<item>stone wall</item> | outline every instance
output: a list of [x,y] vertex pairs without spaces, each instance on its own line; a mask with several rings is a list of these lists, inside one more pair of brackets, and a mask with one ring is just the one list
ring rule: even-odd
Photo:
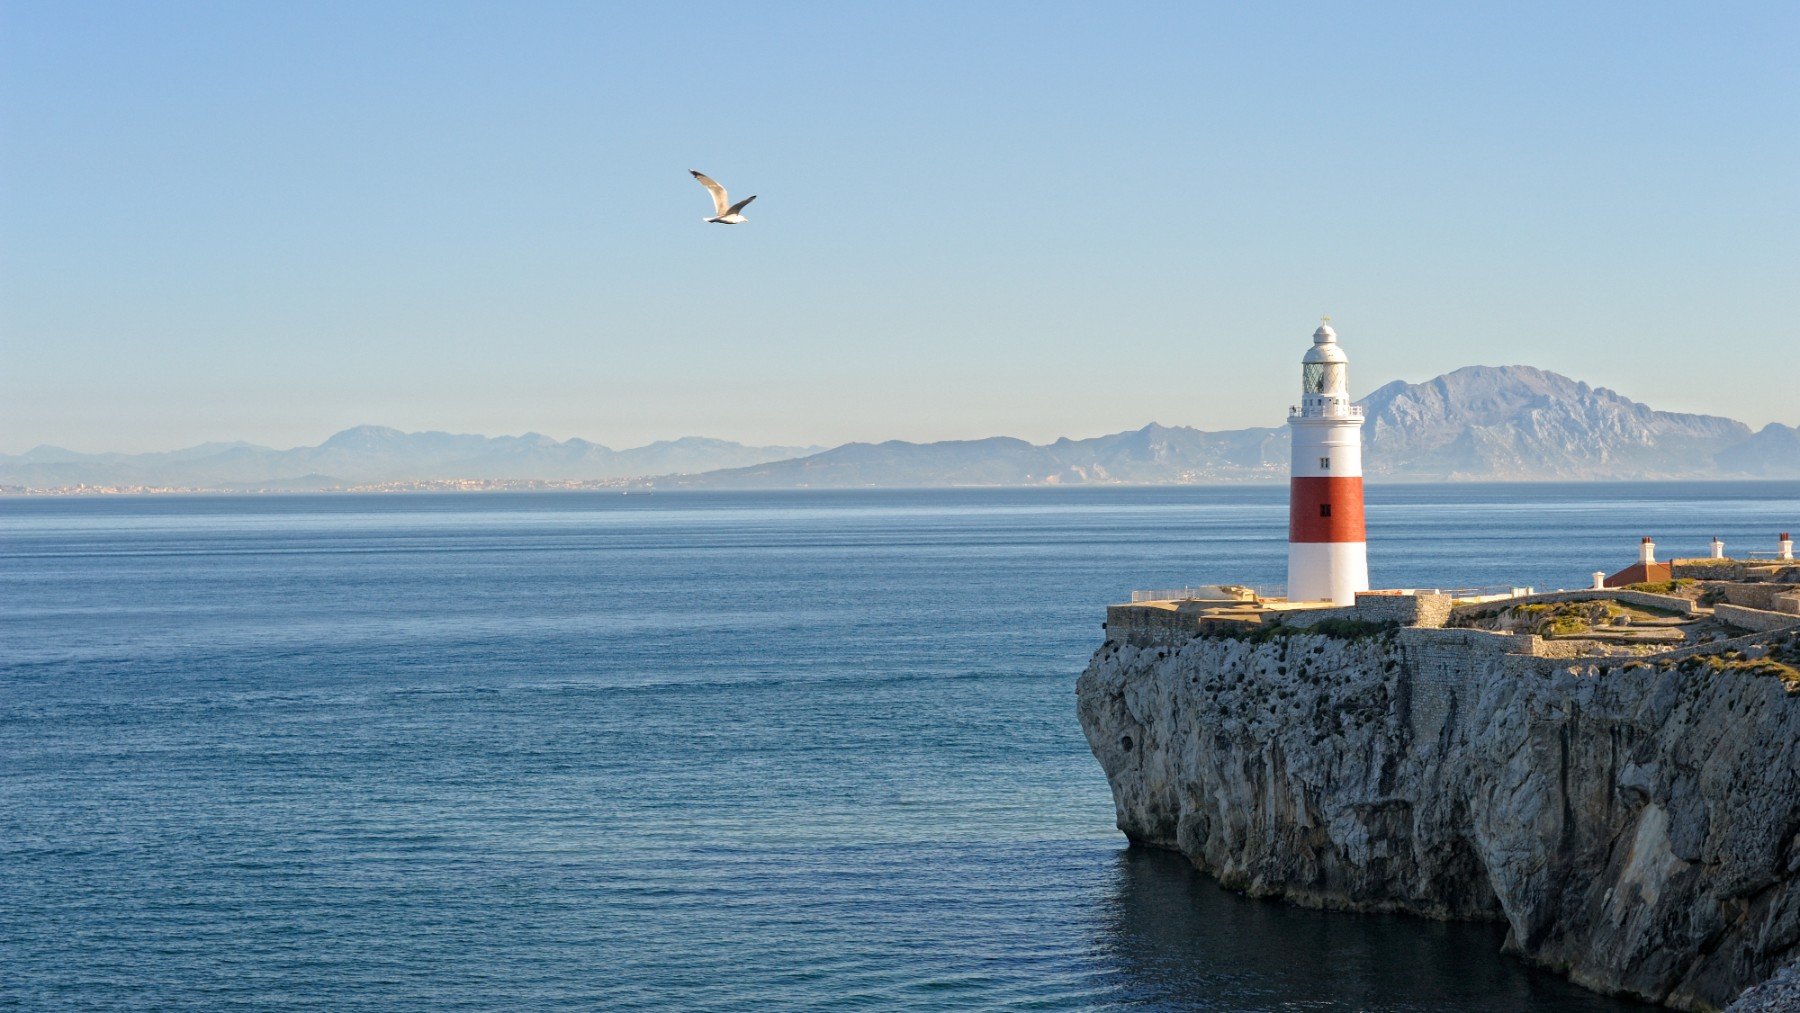
[[[1297,609],[1263,612],[1261,622],[1298,628],[1309,628],[1319,623],[1334,620],[1380,623],[1392,622],[1403,626],[1442,627],[1451,613],[1452,599],[1446,595],[1432,593],[1409,595],[1360,592],[1354,606]],[[1164,643],[1179,642],[1205,630],[1218,628],[1241,629],[1245,624],[1240,621],[1203,620],[1189,607],[1168,608],[1148,603],[1111,605],[1107,609],[1105,627],[1108,638]]]
[[1433,593],[1420,593],[1407,595],[1365,592],[1356,594],[1356,610],[1365,621],[1393,621],[1405,626],[1442,627],[1450,614],[1452,600],[1449,595]]
[[1409,628],[1400,631],[1399,642],[1420,653],[1418,659],[1427,659],[1426,664],[1464,667],[1470,657],[1489,658],[1505,655],[1530,655],[1542,639],[1535,635],[1522,635],[1478,629],[1441,629]]
[[1795,568],[1795,564],[1775,559],[1747,560],[1697,558],[1693,559],[1676,559],[1671,562],[1672,576],[1679,578],[1691,578],[1705,580],[1726,580],[1741,581],[1750,580],[1783,579],[1782,574]]
[[[1521,634],[1475,629],[1420,629],[1402,630],[1402,641],[1442,656],[1446,665],[1463,665],[1471,657],[1489,658],[1494,657],[1543,659],[1557,661],[1596,657],[1597,647],[1589,641],[1566,640],[1550,640],[1535,634]],[[1545,666],[1518,665],[1513,667],[1534,670]]]
[[1481,615],[1524,604],[1608,600],[1686,615],[1694,614],[1696,603],[1688,598],[1614,588],[1548,592],[1508,599],[1457,606],[1451,610],[1451,616]]
[[1193,610],[1178,610],[1138,604],[1120,604],[1107,607],[1107,618],[1103,626],[1106,639],[1144,646],[1176,646],[1200,635],[1239,635],[1258,627],[1260,623],[1241,620],[1224,620],[1200,616]]
[[1706,580],[1746,580],[1746,564],[1741,561],[1729,559],[1712,559],[1708,556],[1698,558],[1678,558],[1670,561],[1672,577]]
[[1359,591],[1352,606],[1284,610],[1267,614],[1266,621],[1295,628],[1309,628],[1322,622],[1337,620],[1380,623],[1390,622],[1405,626],[1442,627],[1450,614],[1452,599],[1447,595],[1431,593],[1413,594],[1397,594]]
[[[1261,612],[1261,623],[1307,630],[1323,622],[1394,623],[1406,630],[1426,630],[1443,634],[1437,642],[1456,650],[1557,659],[1573,659],[1592,655],[1594,649],[1585,642],[1546,640],[1538,636],[1469,629],[1444,629],[1444,623],[1453,615],[1483,612],[1535,601],[1589,600],[1597,597],[1636,602],[1674,611],[1676,603],[1691,609],[1693,602],[1683,598],[1615,590],[1554,593],[1455,607],[1451,596],[1432,593],[1407,595],[1359,592],[1356,605]],[[1241,631],[1250,623],[1203,619],[1192,609],[1174,609],[1141,603],[1108,606],[1105,627],[1108,637],[1143,644],[1178,644],[1198,634]]]
[[1800,625],[1800,616],[1791,614],[1725,604],[1715,606],[1714,613],[1716,618],[1737,628],[1758,632],[1767,632]]
[[1602,646],[1592,641],[1563,639],[1554,640],[1533,636],[1533,643],[1527,653],[1533,657],[1558,660],[1567,660],[1600,657],[1610,657]]
[[1107,608],[1104,628],[1108,639],[1136,639],[1142,641],[1183,640],[1192,636],[1199,629],[1195,618],[1173,610],[1140,605],[1114,605]]
[[1708,582],[1703,585],[1708,591],[1716,594],[1731,605],[1767,611],[1782,611],[1776,607],[1776,598],[1796,591],[1795,585],[1778,583],[1752,583]]
[[1267,613],[1267,621],[1272,625],[1278,625],[1296,628],[1310,628],[1320,623],[1339,621],[1372,621],[1356,606],[1339,606],[1275,611]]

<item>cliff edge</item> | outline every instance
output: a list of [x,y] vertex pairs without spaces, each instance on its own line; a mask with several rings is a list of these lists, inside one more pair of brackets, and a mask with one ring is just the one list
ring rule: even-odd
[[1655,659],[1553,659],[1502,653],[1493,634],[1463,629],[1396,628],[1391,623],[1320,632],[1297,629],[1153,637],[1115,631],[1077,681],[1078,717],[1113,790],[1119,827],[1133,842],[1176,850],[1232,888],[1312,906],[1506,922],[1507,948],[1592,988],[1694,1010],[1720,1009],[1800,956],[1800,697],[1785,661],[1800,651],[1800,633],[1768,633],[1767,643],[1721,655]]

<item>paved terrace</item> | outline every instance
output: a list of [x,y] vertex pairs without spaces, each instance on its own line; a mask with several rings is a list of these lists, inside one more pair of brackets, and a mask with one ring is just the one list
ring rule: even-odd
[[1488,594],[1412,589],[1361,592],[1352,607],[1266,597],[1242,586],[1222,586],[1134,594],[1131,602],[1108,606],[1105,627],[1108,640],[1178,642],[1199,634],[1244,634],[1269,627],[1305,628],[1328,622],[1392,625],[1417,631],[1442,630],[1441,638],[1471,645],[1478,640],[1485,651],[1541,658],[1650,657],[1723,651],[1758,639],[1766,633],[1800,627],[1800,567],[1751,563],[1677,560],[1703,564],[1694,568],[1711,576],[1729,572],[1727,580],[1682,577],[1650,590],[1644,587],[1542,592],[1527,588]]

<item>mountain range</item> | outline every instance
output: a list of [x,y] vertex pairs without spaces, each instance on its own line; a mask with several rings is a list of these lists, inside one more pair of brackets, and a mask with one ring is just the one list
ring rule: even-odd
[[[1420,384],[1392,381],[1358,402],[1365,410],[1364,467],[1367,477],[1395,481],[1494,481],[1764,478],[1800,477],[1800,429],[1774,423],[1757,432],[1729,418],[1657,411],[1613,392],[1530,366],[1466,367]],[[1152,424],[1142,429],[1089,439],[1035,445],[1009,438],[917,444],[899,441],[849,444],[815,455],[678,479],[665,483],[694,487],[815,487],[1122,483],[1135,484],[1279,481],[1286,479],[1289,449],[1286,425],[1215,432]]]
[[497,481],[590,482],[682,473],[691,474],[804,456],[822,450],[818,447],[755,447],[722,440],[688,437],[620,451],[577,438],[561,441],[539,434],[493,437],[435,432],[407,433],[387,427],[364,425],[339,432],[317,446],[280,450],[244,443],[212,443],[174,452],[134,454],[84,454],[44,446],[17,456],[0,455],[0,486],[67,488],[80,485],[116,487],[166,487],[192,489],[320,490],[354,486],[458,480]]
[[[636,484],[658,488],[906,487],[984,485],[1211,483],[1284,480],[1289,439],[1285,425],[1214,432],[1152,424],[1136,431],[1039,445],[1007,437],[960,441],[853,443],[837,447],[762,447],[691,437],[620,451],[578,439],[560,442],[544,436],[489,437],[362,426],[339,433],[318,446],[279,450],[245,444],[213,444],[158,454],[82,454],[46,447],[0,459],[0,488],[67,489],[75,486],[309,490],[448,481]],[[1657,411],[1614,392],[1533,367],[1466,367],[1420,384],[1392,381],[1363,399],[1365,475],[1391,481],[1800,478],[1800,428],[1775,423],[1757,431],[1729,418]]]

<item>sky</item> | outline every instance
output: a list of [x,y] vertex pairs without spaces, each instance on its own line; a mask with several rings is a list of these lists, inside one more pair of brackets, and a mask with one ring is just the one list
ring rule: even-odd
[[[1297,393],[1300,357],[1321,314],[1330,313],[1350,358],[1353,394],[1474,364],[1534,364],[1666,409],[1799,424],[1794,337],[1800,255],[1800,4],[1023,4],[97,3],[0,1],[0,453],[49,444],[80,450],[154,451],[224,440],[303,446],[352,425],[583,437],[620,448],[690,434],[781,445],[893,439],[1090,436],[1157,423],[1214,429],[1279,424]],[[711,205],[689,168],[757,199],[740,227],[704,224]]]

